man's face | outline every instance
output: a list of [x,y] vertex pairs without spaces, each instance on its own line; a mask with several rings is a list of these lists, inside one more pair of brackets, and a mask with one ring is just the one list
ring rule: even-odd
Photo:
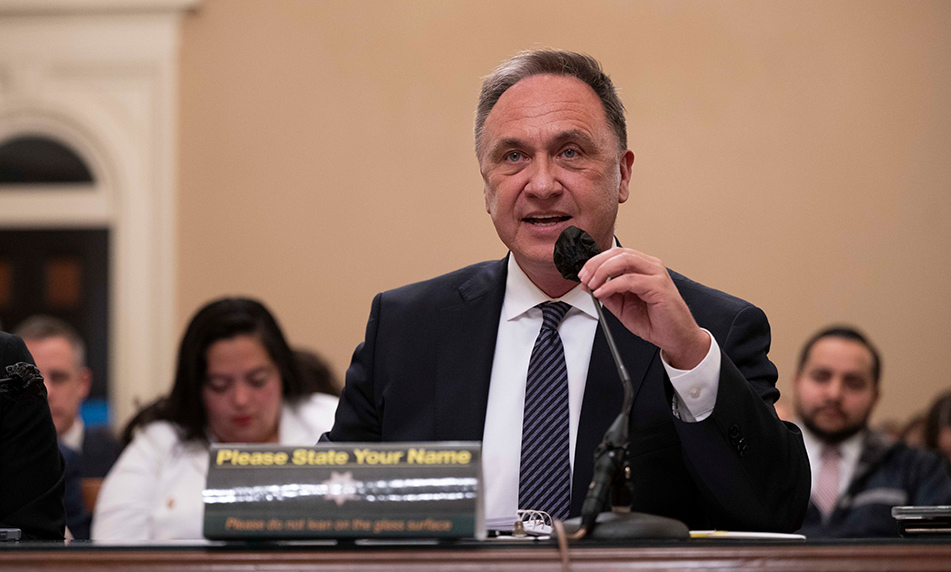
[[794,382],[795,403],[797,414],[809,430],[828,442],[836,443],[849,437],[866,427],[868,418],[879,396],[873,377],[872,368],[873,360],[871,352],[859,342],[838,337],[824,337],[814,344],[804,365]]
[[482,139],[482,154],[479,158],[484,184],[485,204],[501,239],[512,252],[520,266],[530,274],[534,268],[544,272],[554,268],[552,258],[554,244],[563,229],[572,225],[587,231],[602,249],[611,248],[618,205],[628,199],[633,152],[619,152],[617,138],[609,125],[600,100],[592,89],[579,79],[570,76],[536,75],[520,81],[504,92],[486,118]]
[[48,393],[48,401],[57,434],[61,436],[71,428],[78,415],[81,403],[88,395],[91,382],[91,374],[87,368],[78,363],[74,349],[65,337],[51,337],[42,339],[28,339],[24,340],[36,364],[44,378]]

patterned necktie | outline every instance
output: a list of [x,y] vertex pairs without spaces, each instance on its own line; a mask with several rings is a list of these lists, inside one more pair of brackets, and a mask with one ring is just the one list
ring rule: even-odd
[[569,514],[570,486],[568,380],[563,345],[557,329],[570,306],[563,302],[546,302],[539,305],[543,313],[543,323],[533,348],[529,364],[525,396],[520,467],[519,508],[525,510],[537,510],[547,512],[553,519],[564,520]]
[[813,501],[822,514],[824,520],[828,518],[836,503],[839,493],[841,453],[837,445],[826,445],[822,450],[820,468],[817,476],[815,488],[813,492]]

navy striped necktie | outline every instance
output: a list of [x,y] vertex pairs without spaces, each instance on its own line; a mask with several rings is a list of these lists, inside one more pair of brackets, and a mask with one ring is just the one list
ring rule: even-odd
[[568,379],[564,348],[557,329],[570,307],[566,302],[547,302],[537,305],[543,311],[543,323],[531,353],[526,386],[521,449],[519,493],[519,509],[545,511],[554,519],[563,520],[568,517],[570,500],[569,418],[568,395]]

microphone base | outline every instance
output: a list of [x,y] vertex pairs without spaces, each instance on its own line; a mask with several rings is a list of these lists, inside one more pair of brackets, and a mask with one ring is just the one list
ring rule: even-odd
[[[597,516],[593,530],[588,531],[585,538],[589,538],[609,540],[632,539],[689,539],[689,530],[683,522],[671,518],[639,512],[622,513],[614,512],[602,512]],[[581,517],[575,517],[564,522],[565,532],[569,535],[574,534],[581,526]]]

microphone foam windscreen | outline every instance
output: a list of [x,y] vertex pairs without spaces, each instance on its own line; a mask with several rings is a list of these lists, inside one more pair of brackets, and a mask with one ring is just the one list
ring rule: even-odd
[[586,232],[574,226],[570,226],[561,233],[554,246],[553,259],[556,267],[565,279],[580,282],[578,273],[588,260],[601,252],[593,238]]

